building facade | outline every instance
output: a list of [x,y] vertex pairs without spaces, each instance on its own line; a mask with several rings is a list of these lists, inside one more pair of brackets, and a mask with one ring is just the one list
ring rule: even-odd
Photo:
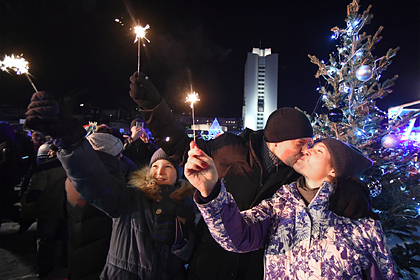
[[253,48],[252,53],[248,53],[245,67],[244,86],[244,95],[242,115],[243,122],[243,126],[255,130],[263,129],[270,114],[277,109],[278,83],[278,54],[271,53],[271,48],[262,49],[258,48]]

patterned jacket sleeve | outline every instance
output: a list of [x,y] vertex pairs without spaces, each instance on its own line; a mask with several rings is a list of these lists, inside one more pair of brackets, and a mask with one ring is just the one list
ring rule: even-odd
[[365,269],[363,272],[367,279],[399,279],[395,270],[393,258],[390,250],[386,242],[386,237],[382,229],[380,222],[372,219],[366,219],[367,223],[364,224],[371,225],[366,227],[366,233],[369,240],[367,247],[369,254],[369,260],[368,269]]
[[243,253],[257,250],[263,246],[270,228],[271,220],[274,214],[272,204],[270,200],[263,201],[260,205],[249,210],[239,212],[238,208],[232,195],[226,191],[225,187],[222,182],[221,190],[218,197],[206,204],[197,204],[198,207],[213,237],[225,250],[234,252]]

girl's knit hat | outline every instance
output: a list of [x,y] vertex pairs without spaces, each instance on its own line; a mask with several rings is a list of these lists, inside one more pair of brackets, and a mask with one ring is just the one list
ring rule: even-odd
[[368,158],[357,148],[349,144],[333,138],[323,138],[314,142],[314,144],[322,142],[327,148],[330,154],[331,158],[332,166],[335,172],[337,181],[340,181],[350,176],[357,176],[359,175],[368,168],[373,165],[373,161]]
[[173,159],[169,158],[162,148],[157,149],[151,158],[149,166],[150,168],[153,164],[155,161],[163,159],[166,160],[172,164],[176,170],[177,172],[177,179],[181,178],[180,177],[180,174],[182,174],[182,172],[181,168]]

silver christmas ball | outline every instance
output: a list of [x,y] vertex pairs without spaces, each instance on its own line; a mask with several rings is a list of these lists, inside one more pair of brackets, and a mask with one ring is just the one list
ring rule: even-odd
[[356,78],[361,81],[363,82],[369,80],[372,76],[372,67],[368,65],[363,65],[357,69],[356,74]]
[[390,148],[394,148],[399,142],[398,138],[394,135],[393,134],[390,134],[386,135],[382,138],[381,143],[383,147],[388,149]]

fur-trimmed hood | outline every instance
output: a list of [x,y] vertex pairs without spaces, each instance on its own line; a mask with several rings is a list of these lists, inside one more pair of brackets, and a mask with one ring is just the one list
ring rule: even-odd
[[[151,200],[162,201],[161,188],[156,182],[156,180],[151,177],[150,172],[150,167],[147,166],[139,170],[135,171],[130,174],[128,184],[131,185],[145,193],[146,197]],[[184,198],[192,195],[195,189],[187,180],[179,179],[175,184],[176,190],[171,193],[169,197],[174,201],[178,202]]]

